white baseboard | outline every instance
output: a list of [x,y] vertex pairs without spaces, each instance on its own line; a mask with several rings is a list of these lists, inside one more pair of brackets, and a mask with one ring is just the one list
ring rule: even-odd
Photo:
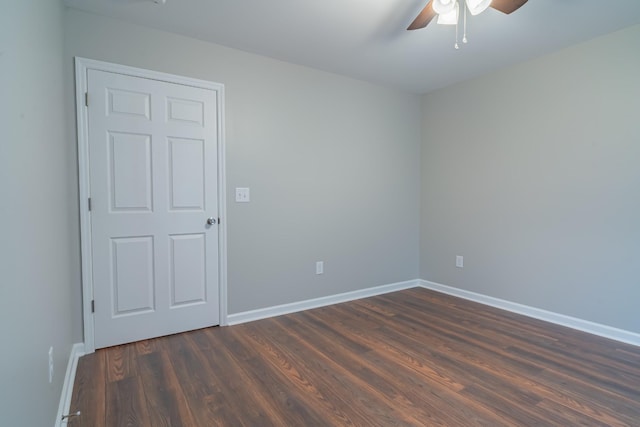
[[530,317],[578,330],[599,336],[633,345],[640,346],[640,334],[608,326],[585,320],[548,311],[541,309],[520,304],[453,287],[424,280],[418,280],[419,286],[436,291],[465,299]]
[[379,286],[323,297],[296,302],[232,314],[229,314],[227,319],[229,325],[234,325],[257,320],[296,312],[325,306],[354,300],[369,297],[420,286],[418,279]]
[[530,317],[600,336],[640,347],[640,334],[553,312],[449,286],[425,280],[416,279],[323,297],[297,302],[258,309],[228,315],[228,325],[233,325],[330,305],[416,287],[421,287],[469,300]]
[[72,346],[69,358],[59,404],[58,411],[54,426],[59,427],[65,426],[67,423],[62,421],[62,416],[69,413],[77,366],[79,358],[85,354],[83,343],[77,343]]

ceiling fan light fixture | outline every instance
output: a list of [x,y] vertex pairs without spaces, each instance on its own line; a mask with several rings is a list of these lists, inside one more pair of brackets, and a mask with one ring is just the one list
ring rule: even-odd
[[459,6],[457,2],[454,2],[454,7],[450,12],[438,15],[437,24],[446,25],[455,25],[458,23],[459,11]]
[[481,13],[485,10],[491,5],[492,1],[493,0],[466,0],[467,7],[470,13],[475,16]]
[[451,12],[455,8],[457,4],[457,0],[432,0],[432,7],[435,12],[440,15],[446,14]]

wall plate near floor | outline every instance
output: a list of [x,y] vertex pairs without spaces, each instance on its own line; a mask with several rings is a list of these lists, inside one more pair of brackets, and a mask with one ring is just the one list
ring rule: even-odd
[[54,371],[53,348],[52,345],[49,349],[48,354],[48,375],[49,383],[52,383],[53,379]]

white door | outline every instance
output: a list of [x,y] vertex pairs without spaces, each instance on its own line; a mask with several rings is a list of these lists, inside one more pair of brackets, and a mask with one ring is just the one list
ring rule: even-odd
[[88,73],[88,98],[89,146],[91,242],[95,309],[94,318],[95,347],[100,348],[219,324],[217,165],[217,130],[216,91],[90,69]]

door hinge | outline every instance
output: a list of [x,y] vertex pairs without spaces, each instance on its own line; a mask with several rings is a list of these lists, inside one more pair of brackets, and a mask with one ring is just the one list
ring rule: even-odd
[[88,210],[91,211],[92,207],[92,203],[91,198],[88,198]]
[[218,225],[220,225],[221,221],[219,217],[218,220]]
[[91,313],[95,313],[95,300],[92,300],[91,303]]
[[88,92],[85,92],[85,104],[88,108],[89,104],[89,99]]

